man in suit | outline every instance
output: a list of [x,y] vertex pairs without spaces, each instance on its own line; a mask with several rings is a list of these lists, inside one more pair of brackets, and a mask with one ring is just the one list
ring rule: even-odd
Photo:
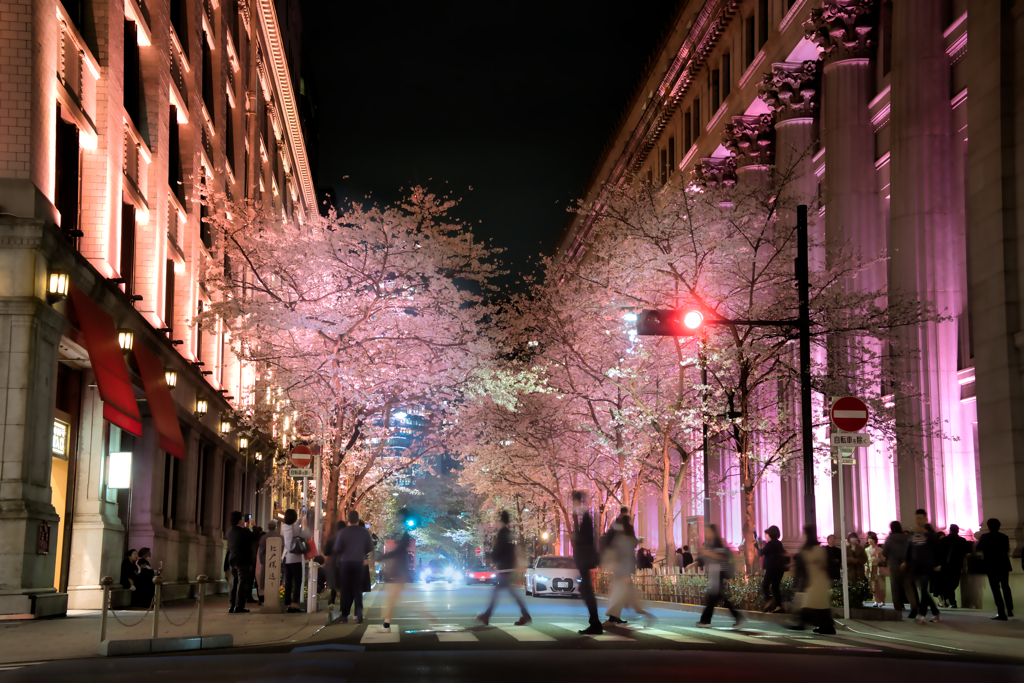
[[976,545],[976,551],[983,555],[984,564],[997,610],[997,615],[991,619],[1005,621],[1013,615],[1013,602],[1009,584],[1008,575],[1012,568],[1009,557],[1010,550],[1008,537],[999,531],[1001,524],[999,519],[992,518],[987,521],[988,533],[981,536]]
[[953,523],[949,529],[949,534],[939,542],[939,558],[941,565],[940,575],[942,595],[949,607],[957,609],[956,590],[960,583],[965,559],[970,550],[970,543],[964,538],[959,535],[959,526]]
[[581,577],[579,592],[588,610],[589,616],[589,627],[578,632],[584,635],[595,635],[603,633],[603,629],[600,619],[593,586],[591,571],[599,565],[599,556],[595,542],[593,521],[588,508],[585,505],[583,491],[574,491],[572,495],[573,499],[574,512],[580,522],[573,543],[573,556]]
[[505,590],[511,595],[518,605],[521,611],[521,618],[513,624],[519,626],[529,624],[532,619],[523,600],[511,583],[512,574],[515,570],[516,562],[515,546],[512,540],[509,526],[510,518],[508,512],[503,510],[500,514],[501,527],[497,534],[491,557],[498,574],[490,604],[485,612],[477,616],[477,620],[487,626],[495,607],[499,592]]
[[232,525],[227,534],[227,540],[228,550],[226,558],[226,563],[231,575],[231,585],[229,597],[229,613],[247,613],[251,611],[245,607],[248,596],[247,591],[251,596],[252,575],[254,566],[252,533],[243,525],[243,514],[239,511],[233,511],[229,517]]

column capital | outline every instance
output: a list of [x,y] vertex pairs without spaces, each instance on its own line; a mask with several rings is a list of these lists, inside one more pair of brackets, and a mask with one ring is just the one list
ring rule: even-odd
[[735,157],[730,156],[719,158],[703,158],[695,164],[693,171],[693,182],[697,185],[704,188],[729,188],[736,185],[737,181],[736,171],[737,162]]
[[733,153],[737,167],[751,165],[770,165],[774,163],[775,145],[775,117],[772,112],[758,115],[741,115],[732,117],[732,123],[725,126],[722,136],[722,144]]
[[814,118],[819,112],[820,77],[819,60],[808,60],[801,62],[785,62],[773,63],[771,73],[765,73],[759,86],[759,97],[771,107],[775,114],[777,123],[794,118]]
[[874,0],[823,0],[821,7],[811,10],[809,19],[803,23],[806,38],[816,44],[823,60],[827,63],[852,59],[863,59],[871,57],[875,48],[875,40],[872,35],[875,19],[874,14],[875,4]]

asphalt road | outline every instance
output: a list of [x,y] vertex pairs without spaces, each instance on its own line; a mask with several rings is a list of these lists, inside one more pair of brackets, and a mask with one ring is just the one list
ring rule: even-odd
[[734,629],[730,619],[715,617],[713,629],[697,629],[693,613],[657,609],[658,622],[648,627],[633,622],[595,637],[580,636],[575,631],[586,626],[586,610],[579,599],[526,598],[534,622],[524,628],[511,625],[520,616],[513,602],[504,594],[489,627],[473,620],[487,605],[492,588],[434,584],[407,589],[390,634],[379,633],[381,595],[364,625],[327,625],[314,642],[245,648],[209,653],[55,662],[0,671],[0,683],[11,681],[182,681],[323,683],[341,681],[417,681],[630,680],[649,680],[778,681],[870,680],[927,681],[1024,681],[1024,672],[1017,660],[997,659],[911,641],[884,640],[846,634],[830,637],[788,631],[779,625],[759,623]]

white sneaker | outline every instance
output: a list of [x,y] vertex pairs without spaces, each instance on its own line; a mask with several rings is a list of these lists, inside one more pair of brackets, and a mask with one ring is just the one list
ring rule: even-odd
[[709,623],[706,623],[698,621],[695,625],[699,628],[710,628],[713,626]]
[[941,623],[942,620],[940,615],[935,615],[929,620],[933,623]]
[[391,631],[390,626],[388,625],[382,625],[380,628],[379,632],[384,633],[390,633]]
[[926,619],[924,616],[920,616],[915,619],[916,624],[917,623],[922,625],[926,623]]

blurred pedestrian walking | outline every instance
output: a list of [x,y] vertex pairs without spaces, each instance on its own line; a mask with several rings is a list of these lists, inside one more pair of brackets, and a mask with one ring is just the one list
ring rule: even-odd
[[781,581],[789,566],[789,558],[780,540],[781,532],[777,526],[773,525],[764,532],[769,539],[760,549],[761,565],[764,571],[764,578],[762,582],[762,591],[765,605],[764,612],[782,612]]
[[639,594],[632,581],[632,577],[636,570],[634,551],[638,543],[632,523],[628,513],[623,512],[616,520],[607,536],[607,560],[605,564],[609,566],[613,575],[608,607],[606,611],[607,620],[605,624],[622,625],[628,622],[620,618],[623,608],[629,607],[649,625],[654,619],[642,606]]
[[873,607],[883,607],[885,603],[886,590],[885,577],[889,573],[882,552],[882,548],[879,544],[877,534],[870,530],[867,534],[867,545],[865,549],[867,560],[865,567],[866,578],[873,595]]
[[738,627],[742,625],[745,619],[730,601],[728,593],[727,580],[734,575],[734,571],[731,551],[721,538],[715,524],[707,524],[705,534],[705,546],[700,553],[704,563],[708,580],[708,586],[705,598],[705,607],[697,626],[706,628],[710,627],[715,607],[721,602],[729,611],[735,621],[734,626]]
[[797,594],[795,601],[799,622],[787,628],[795,630],[802,630],[809,624],[815,627],[812,632],[827,635],[836,634],[831,609],[831,598],[832,580],[828,571],[829,559],[827,550],[820,545],[814,525],[806,525],[804,529],[805,533],[805,541],[797,558],[796,574]]
[[348,526],[339,530],[335,538],[333,550],[337,572],[337,581],[341,591],[340,619],[341,623],[347,623],[350,610],[354,601],[355,608],[354,615],[358,623],[363,623],[363,575],[367,554],[373,551],[372,539],[368,530],[359,524],[359,513],[351,509],[348,513]]
[[592,571],[599,566],[599,556],[596,546],[594,525],[582,491],[574,491],[572,495],[574,514],[579,520],[576,534],[573,541],[573,557],[580,576],[579,592],[588,610],[589,620],[589,627],[578,632],[583,635],[600,635],[603,631],[598,611],[593,585]]
[[1009,557],[1010,549],[1008,536],[1000,532],[1001,524],[1000,520],[996,518],[991,518],[986,522],[987,532],[981,536],[976,545],[976,549],[983,557],[985,571],[987,575],[995,604],[997,608],[997,615],[992,619],[1005,621],[1013,615],[1013,601],[1009,583],[1009,574],[1012,569]]
[[488,608],[475,618],[487,626],[496,605],[500,591],[508,592],[519,606],[522,617],[513,624],[519,626],[530,623],[532,619],[522,598],[515,587],[511,585],[512,575],[517,565],[515,546],[512,541],[509,525],[510,519],[508,512],[503,510],[499,516],[501,527],[497,534],[491,555],[491,559],[496,569],[497,577]]
[[906,571],[905,566],[909,543],[909,537],[905,534],[899,521],[895,520],[890,523],[890,532],[883,545],[882,553],[890,574],[890,585],[894,609],[899,612],[903,611],[905,604],[909,604],[910,610],[909,618],[913,619],[917,617],[918,611],[918,601],[911,574]]
[[968,540],[959,535],[959,525],[953,524],[949,526],[949,534],[939,542],[939,560],[941,564],[940,578],[942,594],[947,607],[958,608],[956,596],[956,590],[960,584],[962,574],[965,567],[965,560],[971,550],[971,545]]
[[410,565],[409,551],[412,541],[411,536],[408,532],[408,521],[412,518],[409,509],[403,508],[397,513],[398,537],[395,547],[391,550],[381,555],[379,559],[385,563],[385,595],[386,599],[381,630],[390,634],[390,623],[406,583],[412,580]]
[[928,609],[932,610],[931,622],[941,622],[941,616],[938,608],[929,590],[929,584],[932,572],[937,563],[937,548],[936,533],[929,523],[925,509],[918,509],[915,514],[915,527],[913,528],[908,549],[906,565],[914,579],[920,611],[917,617],[918,624],[925,624]]

